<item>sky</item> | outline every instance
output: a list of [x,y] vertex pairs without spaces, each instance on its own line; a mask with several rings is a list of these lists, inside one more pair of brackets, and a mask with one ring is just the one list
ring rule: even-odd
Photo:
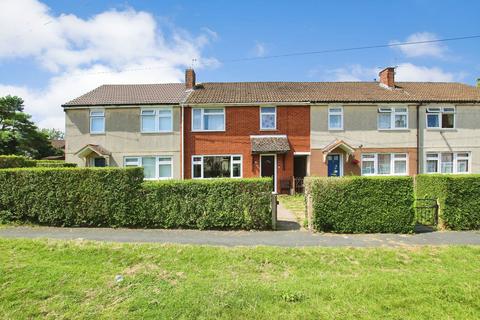
[[193,66],[197,74],[197,82],[260,81],[372,81],[378,77],[378,70],[388,66],[396,66],[396,78],[400,81],[455,81],[474,85],[480,76],[480,38],[466,40],[416,45],[276,58],[268,57],[284,54],[459,37],[480,34],[480,1],[426,0],[372,1],[215,1],[85,0],[67,1],[41,0],[0,0],[0,95],[17,95],[25,99],[25,109],[40,127],[64,129],[64,117],[62,104],[103,84],[156,83],[183,82],[185,68]]

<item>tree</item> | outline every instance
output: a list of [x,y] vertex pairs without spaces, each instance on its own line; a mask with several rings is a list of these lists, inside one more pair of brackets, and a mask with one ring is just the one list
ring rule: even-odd
[[64,133],[63,131],[52,128],[46,128],[39,130],[47,136],[49,140],[64,140]]
[[31,116],[24,112],[24,101],[20,97],[7,95],[9,96],[0,97],[0,154],[9,155],[22,155],[34,158],[40,158],[51,155],[56,155],[56,152],[52,146],[46,134],[42,133],[31,120]]

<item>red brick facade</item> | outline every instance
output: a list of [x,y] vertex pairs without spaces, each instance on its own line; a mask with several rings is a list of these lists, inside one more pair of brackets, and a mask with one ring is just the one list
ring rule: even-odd
[[291,179],[293,175],[293,152],[310,152],[310,106],[277,106],[277,130],[260,130],[260,106],[226,106],[225,111],[225,131],[219,132],[192,132],[191,107],[186,107],[184,116],[185,130],[185,157],[184,174],[186,179],[192,178],[192,155],[242,155],[243,177],[260,177],[260,155],[252,155],[250,137],[252,135],[287,135],[291,151],[277,156],[277,188],[279,188],[279,179]]

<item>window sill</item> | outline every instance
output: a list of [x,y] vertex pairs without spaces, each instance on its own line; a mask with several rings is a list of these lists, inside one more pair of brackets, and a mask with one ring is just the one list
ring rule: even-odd
[[104,135],[107,133],[105,132],[90,132],[90,135]]
[[153,131],[149,132],[143,131],[139,132],[142,134],[152,135],[150,134],[170,134],[174,133],[173,129],[172,131]]
[[260,131],[269,131],[271,132],[280,131],[276,129],[277,128],[271,129],[262,129],[261,127]]
[[193,130],[190,132],[197,133],[205,133],[220,132],[226,132],[225,128],[224,130]]
[[342,128],[337,129],[333,128],[328,128],[328,131],[346,131]]
[[446,131],[449,132],[454,132],[459,131],[455,128],[426,128],[427,131],[438,132]]
[[411,130],[407,128],[402,129],[398,128],[400,129],[377,129],[377,131],[382,132],[408,132]]

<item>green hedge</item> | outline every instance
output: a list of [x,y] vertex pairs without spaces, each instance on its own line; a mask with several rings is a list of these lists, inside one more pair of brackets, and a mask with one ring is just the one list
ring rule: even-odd
[[271,229],[271,179],[213,179],[211,180],[194,180],[151,182],[144,183],[140,219],[140,224],[152,227],[170,228],[221,229]]
[[480,175],[476,174],[462,175],[449,175],[445,174],[433,175],[418,175],[416,178],[416,190],[417,198],[431,198],[438,199],[439,205],[439,223],[441,228],[455,230],[476,230],[480,229]]
[[68,163],[62,160],[34,160],[23,156],[11,155],[0,155],[0,169],[9,168],[13,168],[36,167],[75,167],[78,166],[74,163]]
[[0,155],[0,169],[5,168],[9,168],[30,167],[35,167],[36,165],[36,161],[23,156],[11,155]]
[[413,181],[412,177],[345,177],[341,178],[306,178],[307,197],[311,197],[312,207],[311,222],[315,230],[326,232],[351,233],[372,233],[376,232],[387,233],[408,233],[413,231],[415,222],[413,204],[414,200]]
[[62,160],[36,160],[36,167],[76,167],[77,165],[78,164],[66,162]]
[[18,221],[54,226],[143,227],[213,229],[271,229],[270,187],[271,179],[224,179],[152,182],[143,183],[143,168],[19,168],[0,170],[0,220],[5,222]]
[[118,169],[114,168],[99,169],[77,168],[23,168],[0,170],[0,184],[2,188],[0,192],[0,220],[9,221],[21,221],[53,226],[127,226],[135,224],[135,208],[133,200],[140,190],[143,179],[143,172],[141,168]]

